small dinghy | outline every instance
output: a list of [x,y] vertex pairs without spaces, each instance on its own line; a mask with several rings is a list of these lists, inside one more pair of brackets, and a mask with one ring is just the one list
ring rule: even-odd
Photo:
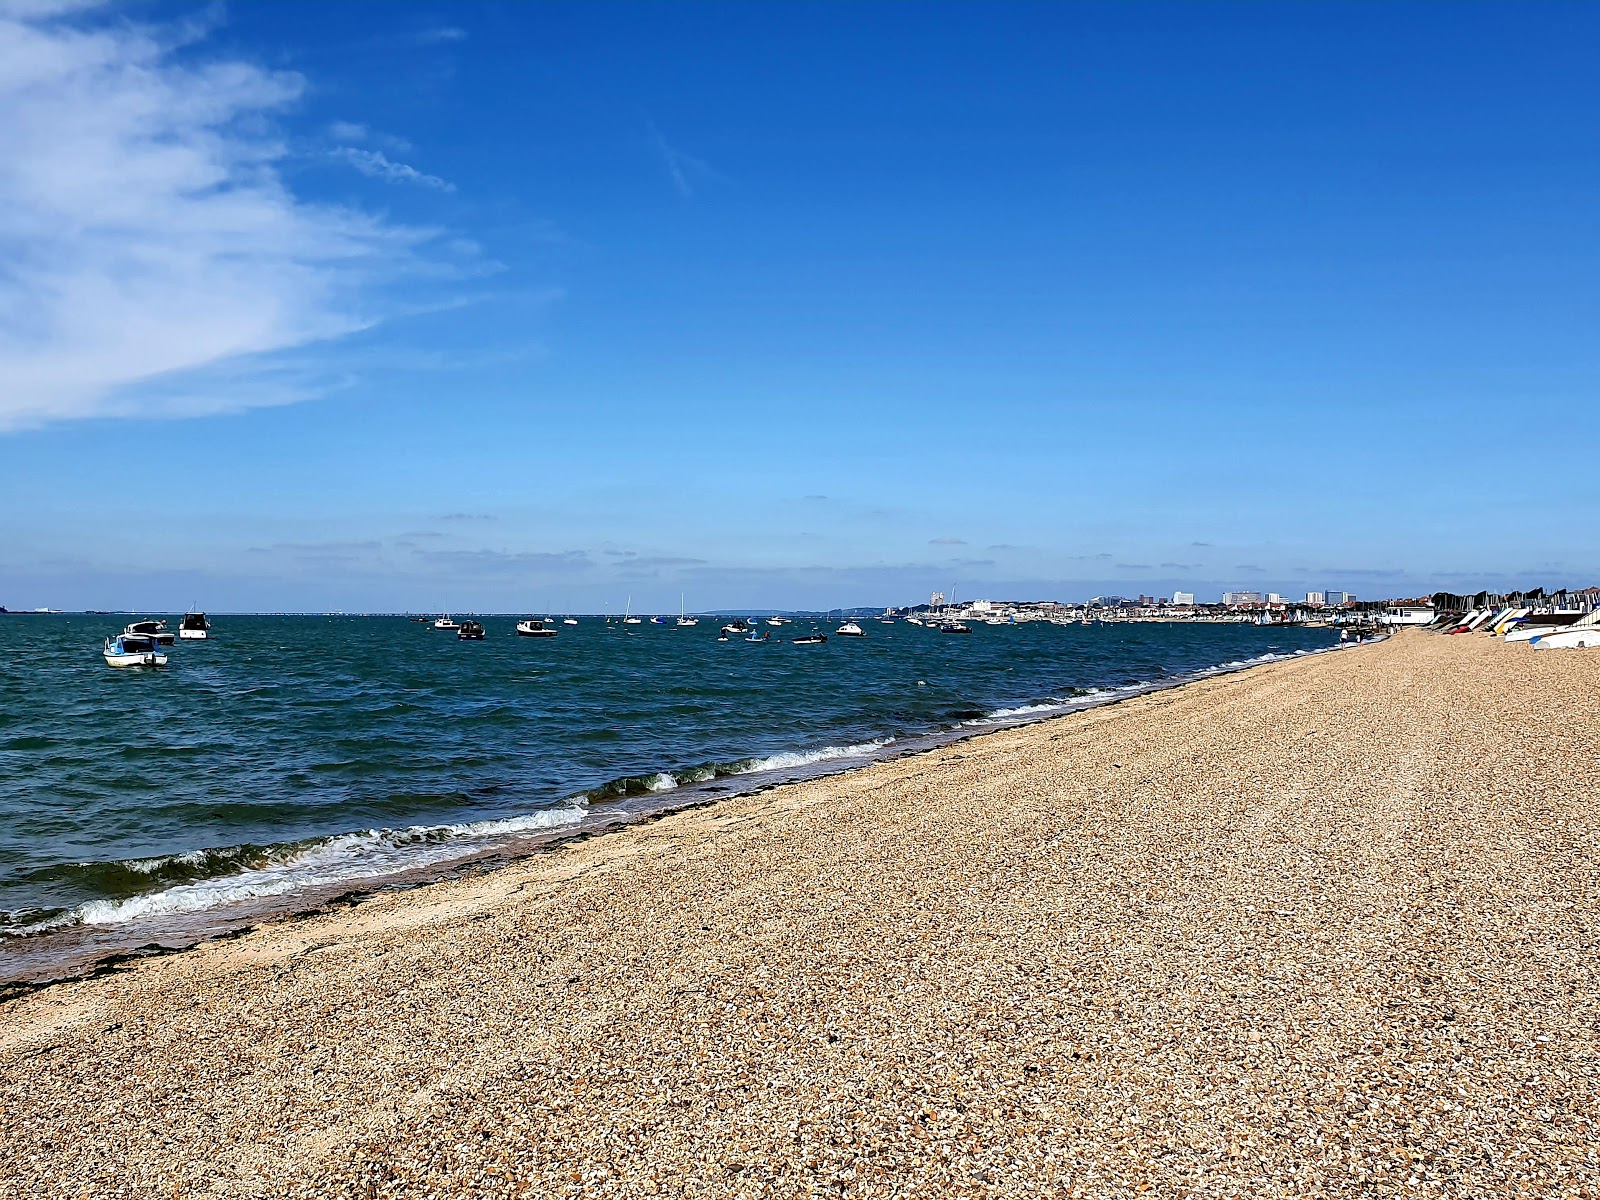
[[517,636],[541,638],[557,637],[558,631],[540,619],[528,619],[518,623],[516,627]]
[[818,634],[811,634],[791,639],[792,644],[799,645],[810,645],[827,643],[827,639],[826,635]]
[[137,667],[158,668],[167,665],[168,657],[159,643],[152,637],[125,633],[105,640],[102,654],[108,666],[122,668],[133,668]]
[[485,634],[483,626],[475,621],[469,620],[461,623],[457,634],[458,640],[484,640]]

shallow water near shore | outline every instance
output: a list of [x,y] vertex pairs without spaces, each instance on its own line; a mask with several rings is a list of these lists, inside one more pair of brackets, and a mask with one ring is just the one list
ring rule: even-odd
[[358,887],[710,796],[861,764],[959,734],[1046,717],[1133,690],[1333,645],[1334,631],[1209,624],[977,627],[965,638],[902,623],[865,622],[867,637],[796,647],[786,639],[833,625],[802,620],[773,631],[774,643],[717,642],[718,619],[690,628],[583,621],[550,640],[514,637],[514,618],[484,618],[488,639],[474,644],[397,617],[219,617],[210,642],[177,644],[165,672],[109,670],[99,659],[99,641],[128,618],[35,615],[5,619],[0,664],[0,979],[76,946],[122,947],[225,920],[228,913]]

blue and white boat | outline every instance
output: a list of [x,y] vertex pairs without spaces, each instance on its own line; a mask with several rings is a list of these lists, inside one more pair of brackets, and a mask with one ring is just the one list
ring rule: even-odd
[[159,668],[167,665],[168,657],[162,646],[154,637],[125,633],[104,640],[103,655],[107,665],[120,668],[133,667]]

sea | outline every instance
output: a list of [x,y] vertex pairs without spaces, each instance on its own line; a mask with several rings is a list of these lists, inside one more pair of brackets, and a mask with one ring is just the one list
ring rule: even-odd
[[[689,627],[584,617],[547,640],[516,636],[516,617],[481,616],[486,639],[469,642],[402,616],[214,616],[209,640],[176,643],[165,670],[109,669],[100,649],[132,616],[16,615],[0,618],[0,981],[42,977],[120,953],[153,951],[347,895],[479,867],[574,834],[599,832],[678,806],[844,769],[1220,672],[1334,647],[1334,631],[1216,623],[976,624],[966,636],[864,618],[864,638],[837,637],[837,619],[757,626],[771,641],[717,640],[724,616]],[[792,638],[825,632],[826,644],[794,645]]]

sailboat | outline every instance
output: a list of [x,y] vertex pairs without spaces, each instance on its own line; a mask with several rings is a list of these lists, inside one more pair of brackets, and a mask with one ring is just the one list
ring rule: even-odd
[[622,623],[626,625],[635,625],[642,624],[642,619],[631,614],[631,594],[628,598],[624,617]]
[[680,592],[680,614],[676,623],[677,627],[693,627],[698,625],[698,618],[691,618],[686,615],[686,607],[684,601],[684,596]]

